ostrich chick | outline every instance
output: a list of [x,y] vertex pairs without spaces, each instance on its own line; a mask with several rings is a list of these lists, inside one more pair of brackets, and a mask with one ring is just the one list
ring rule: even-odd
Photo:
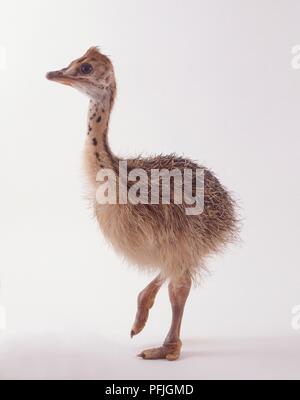
[[[155,298],[165,281],[169,281],[169,295],[172,308],[172,322],[170,330],[164,343],[161,347],[144,351],[139,356],[145,359],[166,359],[170,361],[177,360],[180,356],[182,345],[180,334],[184,309],[193,283],[203,268],[205,259],[210,255],[219,251],[235,237],[236,224],[235,204],[230,195],[222,186],[212,172],[203,167],[205,182],[203,192],[203,212],[196,215],[188,215],[184,204],[177,204],[174,194],[175,182],[171,187],[171,201],[167,204],[163,203],[161,193],[159,194],[160,204],[129,203],[103,204],[96,201],[96,195],[99,185],[97,178],[99,171],[110,170],[115,173],[116,179],[120,181],[120,161],[127,161],[128,172],[138,169],[145,171],[149,177],[152,170],[174,171],[176,169],[183,173],[186,168],[192,170],[192,187],[195,194],[196,172],[201,167],[191,161],[174,155],[122,160],[113,154],[108,143],[108,131],[110,117],[116,95],[116,83],[113,65],[109,58],[103,54],[96,48],[90,48],[83,57],[72,62],[67,68],[46,74],[49,80],[71,86],[86,94],[90,99],[87,136],[85,148],[85,163],[87,174],[93,193],[93,204],[97,220],[106,239],[112,244],[113,248],[130,262],[142,268],[156,270],[159,275],[138,295],[138,308],[135,321],[131,333],[132,337],[140,333],[145,327],[151,309],[154,304]],[[133,185],[126,180],[126,190],[130,190]],[[146,185],[148,191],[152,184],[151,180]],[[159,180],[159,190],[164,184]]]

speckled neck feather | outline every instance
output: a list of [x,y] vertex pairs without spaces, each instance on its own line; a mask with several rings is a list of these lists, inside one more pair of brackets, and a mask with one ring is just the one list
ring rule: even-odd
[[90,165],[94,171],[93,176],[95,177],[99,170],[105,168],[116,170],[118,159],[111,151],[108,140],[108,136],[110,117],[113,105],[113,95],[112,93],[102,100],[91,100],[88,117],[88,125],[87,150],[89,154],[89,159]]

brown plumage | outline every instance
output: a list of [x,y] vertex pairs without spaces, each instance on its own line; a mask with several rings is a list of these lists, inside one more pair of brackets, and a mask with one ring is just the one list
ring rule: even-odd
[[[116,251],[138,267],[157,271],[159,275],[139,296],[136,320],[131,333],[132,337],[141,332],[146,323],[150,309],[153,305],[158,290],[166,280],[170,280],[169,291],[173,314],[172,326],[166,341],[162,347],[145,351],[139,355],[145,359],[162,359],[175,360],[179,358],[181,349],[180,331],[184,307],[190,291],[192,281],[196,281],[199,274],[204,267],[205,260],[208,256],[221,250],[236,237],[237,229],[237,221],[234,201],[229,193],[210,170],[200,166],[188,159],[181,158],[174,155],[131,159],[127,160],[128,172],[141,168],[148,176],[147,190],[151,190],[151,170],[179,170],[183,175],[186,168],[193,170],[192,183],[194,196],[196,192],[196,171],[201,167],[204,171],[204,209],[200,215],[187,215],[186,210],[187,204],[174,204],[175,180],[171,185],[171,204],[162,204],[162,187],[165,183],[160,181],[159,204],[113,204],[99,205],[96,200],[96,192],[99,185],[96,180],[99,170],[108,169],[114,170],[118,184],[121,179],[118,162],[123,161],[113,154],[108,143],[109,120],[116,96],[116,83],[112,62],[96,48],[91,48],[82,58],[71,63],[68,68],[47,74],[48,79],[75,87],[90,97],[90,104],[88,126],[88,135],[85,148],[85,161],[87,174],[91,187],[95,216],[104,235]],[[133,183],[126,181],[126,192],[131,190]]]

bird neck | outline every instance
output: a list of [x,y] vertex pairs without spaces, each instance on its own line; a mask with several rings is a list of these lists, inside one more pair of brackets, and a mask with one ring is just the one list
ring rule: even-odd
[[106,97],[108,98],[106,100],[102,101],[91,100],[90,105],[88,119],[88,135],[86,147],[89,166],[90,171],[92,175],[92,179],[96,179],[95,178],[100,169],[106,168],[115,170],[118,160],[116,156],[111,151],[108,140],[108,134],[110,118],[113,102],[113,98]]

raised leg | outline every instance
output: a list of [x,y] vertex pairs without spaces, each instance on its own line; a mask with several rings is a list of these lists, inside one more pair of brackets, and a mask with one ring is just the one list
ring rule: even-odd
[[160,289],[164,283],[166,279],[163,279],[160,274],[156,279],[149,284],[140,294],[138,297],[138,309],[135,322],[132,329],[131,334],[132,338],[140,333],[144,328],[148,319],[150,309],[153,307],[155,299]]
[[138,356],[144,359],[149,360],[166,359],[170,361],[175,361],[179,359],[181,353],[182,343],[180,339],[181,326],[184,310],[191,288],[192,282],[190,276],[184,276],[175,283],[171,282],[169,286],[169,294],[172,307],[172,323],[171,328],[162,347],[154,349],[146,350]]

